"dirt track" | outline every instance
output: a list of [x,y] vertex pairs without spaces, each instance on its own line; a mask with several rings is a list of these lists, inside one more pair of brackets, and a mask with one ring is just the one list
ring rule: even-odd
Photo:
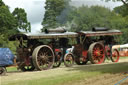
[[[121,72],[123,73],[120,73],[116,74],[118,73],[114,74],[105,74],[101,76],[98,76],[91,78],[81,80],[78,82],[66,84],[64,85],[128,85],[128,72]],[[128,62],[128,59],[121,59],[119,62],[119,63],[124,62]],[[103,64],[109,64],[113,62],[110,61],[108,61],[105,63]]]
[[[128,79],[125,80],[120,83],[121,80],[127,77],[126,76],[123,72],[122,74],[105,74],[101,76],[98,76],[91,78],[81,80],[74,83],[64,84],[65,85],[128,85]],[[121,84],[116,84],[119,83]],[[128,74],[127,75],[128,77]]]
[[[33,78],[36,79],[42,78],[46,78],[54,76],[60,76],[66,74],[70,74],[79,72],[77,71],[79,70],[69,71],[66,70],[72,70],[72,68],[66,68],[62,66],[63,67],[58,68],[45,71],[41,71],[27,72],[15,72],[7,73],[7,76],[4,76],[0,77],[1,78],[0,81],[1,79],[0,83],[1,83],[0,85],[2,85],[1,81],[2,82],[9,82],[23,80],[21,81],[28,80],[29,80]],[[112,74],[106,73],[102,75],[90,78],[83,79],[75,82],[69,82],[62,85],[114,85],[120,81],[121,80],[127,77],[128,75],[128,73],[127,72],[124,72],[120,73]],[[120,84],[116,84],[119,85],[128,85],[128,78]],[[128,61],[128,59],[123,60],[122,58],[119,63]],[[108,63],[103,63],[106,64],[111,64],[111,62],[106,62]],[[77,66],[77,65],[74,67],[83,67],[81,66]],[[39,75],[42,74],[44,75]],[[33,76],[35,77],[32,77]]]

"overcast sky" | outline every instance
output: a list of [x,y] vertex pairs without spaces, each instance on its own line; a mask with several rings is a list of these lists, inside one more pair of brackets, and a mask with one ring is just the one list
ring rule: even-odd
[[[41,22],[42,22],[45,11],[44,7],[45,5],[45,1],[47,0],[3,0],[7,6],[8,5],[10,8],[11,13],[16,7],[23,8],[24,8],[27,13],[27,17],[29,22],[31,22],[32,32],[39,32],[42,27]],[[122,4],[121,2],[104,2],[100,0],[72,0],[72,3],[71,4],[76,6],[78,7],[84,4],[85,5],[91,6],[92,5],[99,5],[104,6],[108,8],[113,9],[113,8]]]

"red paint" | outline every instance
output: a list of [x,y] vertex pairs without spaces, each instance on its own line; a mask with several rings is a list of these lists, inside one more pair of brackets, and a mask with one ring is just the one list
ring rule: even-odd
[[103,62],[105,57],[104,50],[103,51],[104,48],[98,45],[96,46],[95,46],[93,50],[93,54],[94,62],[97,64],[101,64]]
[[26,67],[27,66],[31,65],[30,64],[30,58],[27,57],[25,60]]
[[61,52],[61,50],[59,49],[55,49],[55,52]]
[[114,58],[114,62],[118,62],[120,57],[119,53],[117,49],[115,49],[113,53],[112,51],[112,58]]
[[82,51],[82,56],[85,56],[83,57],[87,56],[87,50],[83,50],[85,51]]

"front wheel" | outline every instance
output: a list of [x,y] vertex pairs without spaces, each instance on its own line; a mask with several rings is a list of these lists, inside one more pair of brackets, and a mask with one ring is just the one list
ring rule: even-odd
[[6,74],[6,70],[5,67],[0,67],[0,75],[5,75]]
[[114,49],[112,52],[112,56],[110,57],[112,62],[118,62],[120,57],[119,52],[117,49]]
[[67,53],[66,55],[65,53],[64,60],[64,64],[66,67],[70,67],[73,66],[74,62],[74,57],[72,53]]

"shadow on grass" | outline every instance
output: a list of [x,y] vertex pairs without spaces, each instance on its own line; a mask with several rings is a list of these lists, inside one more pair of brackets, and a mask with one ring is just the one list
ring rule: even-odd
[[70,71],[77,71],[75,70],[82,71],[86,72],[84,71],[89,72],[96,72],[96,71],[104,73],[113,73],[111,74],[115,73],[126,72],[128,72],[128,62],[120,62],[122,63],[117,63],[103,64],[94,64],[84,65],[80,66],[82,65],[71,67],[72,68],[67,70]]
[[[68,71],[73,71],[88,72],[95,72],[108,73],[112,73],[113,75],[113,73],[128,72],[128,62],[122,62],[120,63],[113,63],[99,64],[92,64],[88,63],[88,65],[75,65],[72,67],[67,67],[70,68],[66,70]],[[7,70],[7,73],[23,73],[23,71],[17,70],[13,68],[10,70],[10,68],[8,72]],[[33,70],[35,71],[24,71],[27,72],[35,72],[38,70]],[[56,69],[57,69],[57,68],[53,68]],[[59,68],[61,67],[57,67]],[[43,69],[42,71],[44,71]]]
[[7,73],[19,73],[30,72],[34,72],[38,70],[30,71],[24,71],[20,70],[15,67],[11,67],[11,68],[10,70],[10,66],[7,70]]

